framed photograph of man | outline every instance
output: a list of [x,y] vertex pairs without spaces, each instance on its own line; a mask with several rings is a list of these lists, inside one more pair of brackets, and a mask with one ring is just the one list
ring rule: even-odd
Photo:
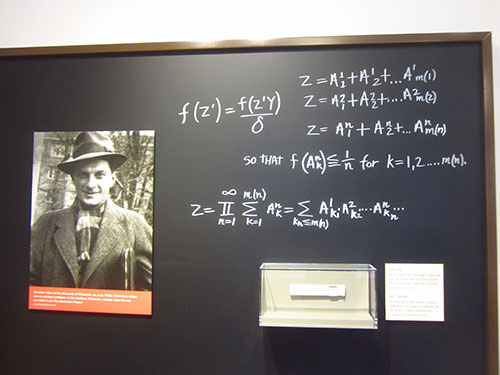
[[152,297],[152,265],[153,253],[152,242],[154,171],[154,131],[87,131],[35,132],[34,137],[32,186],[29,309],[151,315]]

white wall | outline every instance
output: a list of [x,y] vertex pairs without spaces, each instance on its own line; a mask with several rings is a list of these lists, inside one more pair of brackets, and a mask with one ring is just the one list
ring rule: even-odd
[[208,1],[186,0],[173,2],[156,0],[0,0],[0,47],[17,46],[90,44],[165,41],[239,39],[255,39],[297,36],[373,34],[428,32],[474,31],[499,31],[500,5],[498,0],[413,0],[363,0],[343,1],[327,0],[253,0],[245,2],[234,0],[216,0]]
[[[495,107],[496,139],[500,138],[500,0],[336,0],[251,0],[247,2],[232,0],[178,0],[174,2],[153,0],[0,0],[0,48],[7,47],[151,42],[174,41],[196,41],[238,39],[260,39],[301,36],[351,35],[409,33],[493,31],[494,85],[496,90]],[[500,204],[500,150],[496,150],[498,211]]]

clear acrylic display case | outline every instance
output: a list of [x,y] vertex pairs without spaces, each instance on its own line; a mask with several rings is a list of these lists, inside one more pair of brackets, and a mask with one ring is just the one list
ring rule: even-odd
[[278,327],[352,328],[369,329],[376,329],[378,324],[377,315],[376,292],[376,268],[369,264],[263,263],[260,268],[261,276],[261,289],[259,326]]

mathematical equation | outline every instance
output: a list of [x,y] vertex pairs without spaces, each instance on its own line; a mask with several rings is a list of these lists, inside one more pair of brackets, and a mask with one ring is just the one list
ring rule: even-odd
[[387,96],[384,92],[364,91],[360,94],[352,93],[337,93],[330,96],[325,96],[313,94],[305,95],[303,107],[308,108],[317,108],[326,105],[343,111],[349,108],[366,108],[374,110],[380,108],[386,104],[391,103],[402,103],[407,102],[429,104],[436,104],[438,95],[436,91],[432,90],[422,91],[417,88],[406,88],[397,96]]
[[289,220],[292,226],[301,228],[312,227],[327,230],[332,226],[334,221],[344,220],[353,221],[360,221],[372,217],[379,217],[385,220],[393,222],[398,221],[405,210],[404,206],[395,206],[389,202],[384,200],[372,202],[368,204],[360,204],[354,200],[350,200],[338,202],[334,197],[328,197],[322,200],[314,201],[307,199],[291,203],[268,199],[268,194],[264,188],[255,188],[248,190],[244,190],[241,195],[236,189],[222,190],[223,199],[209,205],[198,203],[190,203],[191,216],[198,218],[207,216],[216,217],[217,225],[235,227],[240,221],[244,226],[262,227],[265,218],[277,220]]
[[348,149],[340,153],[327,154],[323,151],[319,150],[315,152],[293,153],[287,157],[280,155],[267,154],[253,155],[247,155],[243,157],[244,166],[260,165],[265,166],[287,166],[293,170],[300,170],[306,174],[317,173],[322,175],[332,168],[336,168],[345,171],[353,171],[358,169],[364,171],[376,168],[384,168],[390,170],[406,169],[412,171],[416,171],[423,168],[439,167],[460,168],[467,166],[467,161],[462,153],[441,156],[438,160],[426,160],[421,156],[413,155],[396,155],[389,153],[382,157],[375,158],[368,154],[357,156]]
[[358,85],[373,87],[377,87],[387,85],[396,85],[404,83],[431,83],[437,81],[437,73],[436,69],[432,67],[426,68],[417,67],[416,63],[409,66],[407,66],[401,74],[392,74],[387,67],[377,68],[373,67],[361,69],[357,71],[344,72],[344,71],[333,72],[326,75],[315,77],[308,74],[298,76],[301,87],[322,86],[329,86],[342,89]]
[[364,122],[354,123],[350,121],[343,121],[339,122],[335,125],[329,125],[325,124],[321,125],[313,124],[307,125],[307,130],[306,134],[309,136],[318,136],[329,133],[333,133],[336,136],[347,138],[353,138],[357,136],[361,137],[373,135],[374,136],[385,136],[389,137],[397,135],[421,135],[439,137],[444,137],[447,132],[447,123],[435,122],[429,119],[419,119],[411,126],[403,125],[400,121],[386,120],[377,120],[370,123]]
[[[392,74],[387,67],[379,69],[374,67],[348,72],[343,71],[330,73],[322,76],[314,77],[307,73],[298,77],[300,87],[312,88],[322,86],[326,86],[340,91],[329,95],[310,93],[304,96],[303,107],[308,108],[313,108],[329,106],[342,111],[352,108],[366,108],[374,110],[390,103],[421,103],[433,105],[437,103],[438,95],[436,91],[431,88],[424,89],[419,87],[421,84],[425,85],[436,82],[438,76],[435,68],[417,69],[417,64],[410,65],[400,74]],[[380,90],[384,87],[395,86],[406,84],[397,94],[389,95]],[[357,86],[370,87],[359,92],[345,92],[345,89],[353,89]]]
[[265,128],[264,119],[269,116],[277,116],[281,108],[281,96],[277,90],[272,95],[257,95],[241,96],[236,103],[232,103],[228,106],[223,104],[220,98],[216,96],[211,101],[203,102],[198,100],[193,103],[187,101],[183,104],[181,112],[178,113],[182,125],[186,124],[190,121],[199,124],[203,122],[211,121],[216,124],[220,123],[222,116],[230,116],[234,114],[242,118],[250,118],[252,123],[251,130],[253,134],[258,134]]

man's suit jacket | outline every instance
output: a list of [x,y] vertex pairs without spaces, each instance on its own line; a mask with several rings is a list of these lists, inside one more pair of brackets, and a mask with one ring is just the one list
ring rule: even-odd
[[152,230],[141,215],[119,207],[108,199],[103,215],[98,233],[91,250],[91,258],[81,274],[77,259],[77,249],[75,235],[75,205],[66,209],[50,212],[42,215],[32,227],[30,267],[30,285],[62,287],[73,287],[107,289],[125,289],[124,252],[128,249],[134,249],[136,263],[135,272],[135,290],[152,290]]

